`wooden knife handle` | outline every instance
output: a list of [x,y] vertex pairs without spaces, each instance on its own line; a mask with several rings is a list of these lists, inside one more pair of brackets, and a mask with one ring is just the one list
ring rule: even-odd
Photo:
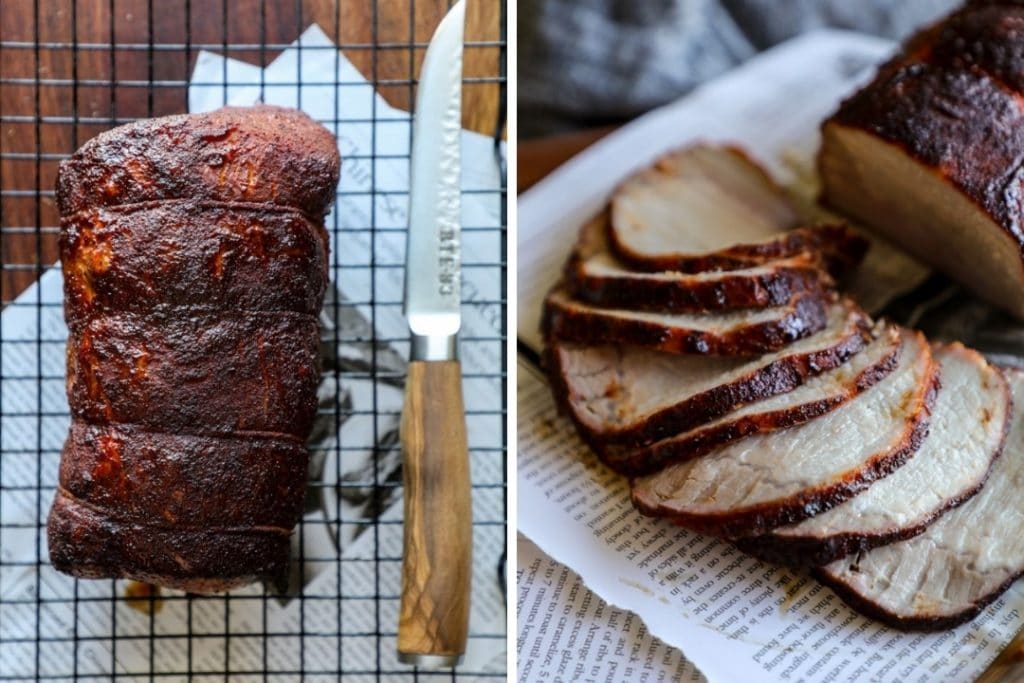
[[464,651],[467,637],[470,599],[472,530],[469,461],[459,361],[414,361],[409,363],[401,425],[404,481],[404,543],[401,606],[398,630],[398,648],[400,661],[422,665],[454,666]]

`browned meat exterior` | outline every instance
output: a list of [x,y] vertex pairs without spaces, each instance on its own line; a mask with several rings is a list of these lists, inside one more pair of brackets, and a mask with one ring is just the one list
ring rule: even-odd
[[997,79],[1010,89],[1019,92],[1024,92],[1024,45],[1019,38],[1024,28],[1024,6],[1005,3],[986,5],[974,2],[972,7],[953,15],[927,34],[929,41],[914,56],[917,60],[956,67],[978,69]]
[[1019,38],[1024,27],[1024,7],[986,3],[973,3],[910,40],[904,51],[881,69],[873,81],[842,104],[838,112],[824,124],[819,164],[825,201],[864,222],[929,263],[964,283],[986,300],[1024,318],[1024,231],[1020,208],[1024,198],[1020,169],[1024,156],[1024,45]]
[[75,502],[58,492],[48,520],[48,541],[51,564],[58,570],[85,578],[122,577],[192,592],[208,593],[229,590],[265,577],[281,577],[287,570],[290,547],[289,535],[278,530],[220,529],[212,526],[148,525],[118,521],[106,512]]
[[68,496],[84,504],[115,512],[118,520],[127,523],[177,525],[185,527],[272,527],[287,533],[301,512],[305,494],[303,485],[309,454],[299,439],[248,434],[220,437],[152,432],[131,425],[99,426],[74,421],[60,463],[60,487]]
[[322,228],[295,211],[267,207],[259,208],[192,201],[158,203],[125,208],[84,210],[65,220],[61,236],[61,258],[66,276],[66,317],[72,326],[95,313],[105,311],[147,311],[162,307],[188,305],[222,310],[287,311],[318,315],[327,281],[326,237]]
[[1018,230],[1019,216],[1016,210],[1020,187],[1007,182],[1024,149],[1024,117],[1014,93],[1005,90],[988,75],[974,71],[912,63],[846,101],[832,120],[838,124],[865,129],[902,148],[912,157],[933,168],[1001,225],[1011,232]]
[[787,305],[772,308],[702,314],[653,313],[601,308],[572,299],[564,289],[556,289],[546,298],[543,319],[543,329],[546,339],[572,342],[598,344],[614,343],[638,346],[671,353],[734,356],[768,353],[823,329],[827,323],[829,302],[821,293],[812,292],[802,295]]
[[276,313],[196,314],[180,310],[157,314],[115,314],[94,316],[82,329],[72,331],[69,342],[68,395],[73,417],[97,424],[126,423],[172,433],[232,433],[237,430],[290,434],[305,439],[315,417],[318,376],[318,321],[309,315]]
[[322,218],[334,199],[340,168],[336,143],[331,132],[298,110],[269,106],[250,107],[226,107],[209,113],[172,116],[135,122],[95,136],[62,164],[57,182],[57,201],[60,214],[65,217],[83,209],[169,199],[208,199],[221,201],[267,203],[298,209],[315,218]]
[[608,232],[607,212],[603,212],[581,229],[579,240],[565,268],[566,281],[573,295],[579,300],[604,306],[642,310],[697,312],[733,309],[778,306],[787,304],[805,292],[831,288],[834,282],[822,268],[819,254],[806,252],[737,270],[687,274],[675,271],[647,272],[634,270],[620,261],[612,252],[607,236]]
[[280,580],[287,574],[292,530],[302,515],[308,457],[304,444],[316,413],[319,375],[319,314],[328,280],[328,242],[322,219],[333,198],[340,162],[332,135],[302,113],[274,107],[255,107],[138,122],[101,134],[60,166],[57,197],[62,214],[61,251],[68,325],[67,390],[73,425],[61,457],[60,484],[48,521],[49,558],[57,569],[82,578],[125,577],[193,592],[219,592],[262,579]]

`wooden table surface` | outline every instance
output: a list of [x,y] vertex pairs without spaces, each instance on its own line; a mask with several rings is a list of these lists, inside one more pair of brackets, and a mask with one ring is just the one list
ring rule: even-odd
[[[281,49],[258,50],[259,45],[284,46],[315,22],[342,47],[346,55],[392,105],[409,110],[426,45],[449,4],[448,0],[1,0],[0,5],[0,113],[5,119],[0,130],[0,225],[3,229],[0,258],[4,266],[0,287],[0,302],[6,304],[38,277],[40,267],[56,262],[57,213],[51,196],[37,197],[36,192],[52,192],[58,159],[74,151],[83,141],[112,126],[111,120],[187,112],[187,81],[200,46],[252,63],[270,63]],[[499,119],[502,0],[470,0],[467,7],[466,46],[464,57],[464,126],[491,135]],[[72,117],[100,119],[97,123],[72,122]],[[70,46],[77,40],[77,54]]]
[[518,142],[517,161],[518,174],[517,181],[517,191],[521,193],[540,181],[562,164],[601,138],[616,130],[619,126],[606,126],[558,135]]

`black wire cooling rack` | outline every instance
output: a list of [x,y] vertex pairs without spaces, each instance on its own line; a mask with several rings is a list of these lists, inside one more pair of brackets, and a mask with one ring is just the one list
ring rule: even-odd
[[[464,188],[464,201],[488,204],[463,235],[482,257],[464,263],[465,307],[480,324],[462,337],[474,488],[475,604],[466,663],[454,672],[420,671],[398,664],[394,656],[401,544],[401,480],[397,428],[407,340],[393,325],[402,306],[388,283],[402,267],[392,248],[405,240],[392,208],[406,192],[383,185],[385,164],[408,166],[408,143],[383,145],[377,121],[386,103],[405,111],[386,115],[402,122],[415,99],[416,75],[430,35],[451,3],[447,0],[4,0],[0,2],[0,415],[0,681],[49,680],[374,681],[495,679],[505,677],[504,576],[506,525],[506,185],[502,145],[505,103],[505,3],[501,0],[472,0],[468,13],[464,91],[465,123],[491,137],[488,159],[497,182]],[[140,118],[189,111],[189,80],[229,101],[237,86],[254,88],[260,100],[273,88],[293,88],[297,83],[259,76],[236,84],[228,60],[211,83],[196,83],[193,74],[203,54],[265,67],[290,51],[300,64],[327,49],[339,67],[343,54],[385,100],[372,100],[369,115],[347,116],[345,89],[361,87],[334,68],[305,96],[333,98],[333,114],[318,118],[341,133],[369,125],[370,144],[344,158],[365,178],[366,188],[340,184],[338,204],[363,207],[348,214],[336,209],[325,226],[332,234],[332,288],[322,316],[324,365],[319,418],[310,442],[312,461],[306,514],[295,535],[292,579],[286,593],[258,585],[214,597],[157,592],[123,581],[75,581],[54,571],[47,559],[45,524],[69,418],[64,393],[64,344],[53,190],[57,164],[87,139],[112,126]],[[292,44],[314,23],[339,48]]]

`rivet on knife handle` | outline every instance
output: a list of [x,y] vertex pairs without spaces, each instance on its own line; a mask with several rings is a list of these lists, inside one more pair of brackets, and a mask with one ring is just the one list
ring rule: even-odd
[[404,475],[404,552],[398,642],[399,659],[406,663],[439,667],[457,665],[465,649],[470,603],[472,525],[468,452],[459,361],[413,361],[409,364],[401,426]]

